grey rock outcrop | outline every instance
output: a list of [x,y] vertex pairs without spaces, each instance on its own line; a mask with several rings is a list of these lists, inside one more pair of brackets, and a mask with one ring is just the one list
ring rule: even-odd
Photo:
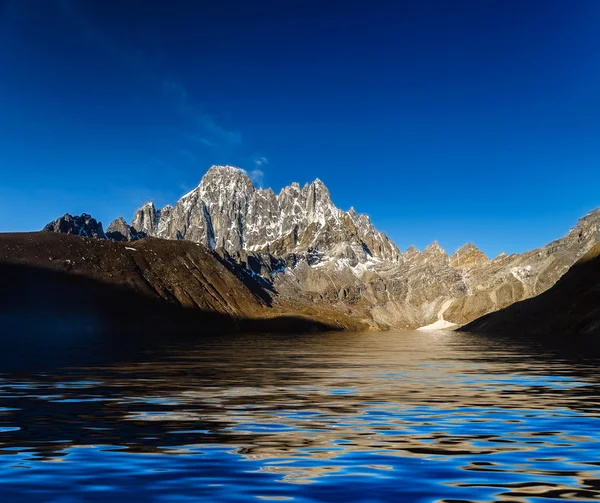
[[85,213],[73,216],[67,213],[65,215],[47,224],[42,230],[44,232],[52,232],[68,234],[72,234],[84,237],[102,239],[106,239],[106,236],[103,230],[102,223],[97,221],[89,215]]

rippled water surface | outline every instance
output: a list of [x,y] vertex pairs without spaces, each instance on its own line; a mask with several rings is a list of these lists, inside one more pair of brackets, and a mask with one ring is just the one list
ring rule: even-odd
[[88,341],[47,346],[32,352],[26,343],[3,352],[0,385],[0,499],[4,502],[150,501],[171,502],[288,500],[293,501],[439,501],[508,502],[600,499],[600,360],[590,350],[571,350],[534,342],[513,342],[463,334],[401,332],[304,335],[251,335],[159,344]]

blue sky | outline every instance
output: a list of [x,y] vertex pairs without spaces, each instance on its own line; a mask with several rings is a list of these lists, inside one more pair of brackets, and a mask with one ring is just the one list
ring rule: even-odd
[[490,255],[524,251],[563,235],[584,214],[600,204],[600,2],[591,1],[352,1],[188,2],[184,1],[0,0],[0,231],[36,230],[60,214],[89,212],[106,225],[119,214],[130,220],[135,209],[149,199],[164,206],[194,187],[211,164],[233,164],[255,173],[261,184],[277,190],[293,181],[304,183],[318,177],[327,184],[338,207],[368,213],[379,229],[390,235],[403,250],[412,243],[421,249],[435,239],[449,252],[471,240]]

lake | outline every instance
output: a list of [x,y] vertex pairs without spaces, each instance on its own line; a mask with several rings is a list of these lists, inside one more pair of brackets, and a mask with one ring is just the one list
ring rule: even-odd
[[197,340],[165,334],[159,341],[149,339],[107,340],[87,335],[76,340],[34,341],[14,337],[12,347],[4,347],[0,361],[0,492],[2,502],[72,503],[77,502],[322,501],[508,502],[589,501],[600,499],[600,378],[598,353],[588,348],[445,332],[391,332],[383,333],[336,333],[297,335],[238,335]]

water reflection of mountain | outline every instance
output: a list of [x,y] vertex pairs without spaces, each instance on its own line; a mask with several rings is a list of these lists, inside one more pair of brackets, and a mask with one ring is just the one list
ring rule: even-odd
[[[111,363],[106,349],[85,355],[84,349],[71,352],[73,359],[62,357],[59,367],[34,368],[4,375],[0,385],[1,454],[28,453],[32,460],[59,460],[72,454],[73,448],[89,446],[128,453],[158,453],[171,456],[201,456],[204,450],[218,446],[238,458],[261,463],[259,471],[278,476],[285,482],[304,483],[323,477],[335,477],[359,460],[363,476],[377,477],[397,476],[397,470],[417,470],[419,463],[450,463],[455,469],[475,473],[527,474],[545,485],[553,477],[574,477],[581,481],[580,491],[591,491],[598,478],[598,466],[577,457],[598,447],[595,431],[588,429],[600,412],[600,385],[596,372],[598,360],[590,353],[569,352],[524,341],[517,346],[474,335],[406,333],[370,334],[364,333],[293,336],[244,336],[226,337],[196,345],[174,342],[168,347],[141,346],[137,352],[132,347],[121,362]],[[506,486],[511,496],[563,489],[537,486]]]

